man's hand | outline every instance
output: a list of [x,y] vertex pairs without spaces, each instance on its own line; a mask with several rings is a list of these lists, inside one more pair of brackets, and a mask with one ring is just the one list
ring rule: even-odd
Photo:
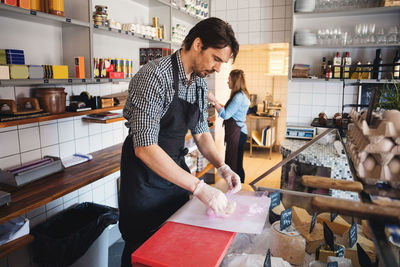
[[234,172],[231,169],[228,165],[225,164],[220,167],[217,170],[218,175],[226,181],[228,185],[229,190],[233,191],[232,192],[232,193],[236,193],[241,190],[241,183],[239,175],[238,175]]
[[201,180],[194,191],[193,194],[201,200],[206,206],[210,208],[214,211],[215,215],[221,217],[225,215],[228,201],[227,200],[226,196],[219,190],[207,184],[202,180]]

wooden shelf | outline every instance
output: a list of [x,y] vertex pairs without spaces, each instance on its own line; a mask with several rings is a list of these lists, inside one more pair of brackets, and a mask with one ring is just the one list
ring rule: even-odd
[[57,114],[39,117],[16,120],[4,122],[0,122],[0,128],[3,128],[13,126],[26,124],[46,121],[60,119],[79,116],[98,113],[103,112],[116,110],[123,109],[123,108],[122,104],[121,106],[117,106],[109,108],[97,109],[85,111],[77,112],[68,112],[60,114]]
[[27,245],[33,242],[34,238],[33,235],[28,234],[12,241],[7,243],[0,246],[0,259],[6,256],[14,251],[18,250],[18,249]]
[[202,171],[196,173],[196,177],[200,178],[201,177],[210,170],[214,167],[210,162]]
[[[216,119],[216,116],[214,115],[210,116],[209,116],[207,120],[209,124],[210,123],[213,122],[213,125],[210,127],[208,128],[212,129],[215,125],[214,123]],[[185,141],[191,139],[193,137],[190,132],[190,129],[185,137]]]
[[120,161],[122,144],[120,144],[92,153],[93,159],[87,162],[67,168],[63,171],[35,181],[19,188],[12,188],[8,186],[0,185],[1,190],[6,191],[11,193],[11,201],[8,206],[0,207],[0,224],[1,224],[26,213],[42,206],[50,202],[104,177],[113,173],[120,169]]
[[102,120],[87,118],[83,118],[81,119],[87,122],[94,123],[96,123],[105,124],[112,123],[120,121],[122,121],[127,120],[123,117],[117,117],[119,118],[115,118],[106,120]]

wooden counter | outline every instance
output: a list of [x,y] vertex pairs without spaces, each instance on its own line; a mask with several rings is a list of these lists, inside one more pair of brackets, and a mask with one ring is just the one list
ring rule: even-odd
[[97,152],[91,153],[94,158],[90,161],[67,168],[63,171],[35,181],[19,188],[13,188],[2,186],[0,188],[11,193],[11,201],[9,206],[0,207],[0,224],[10,220],[42,206],[47,203],[59,198],[80,188],[117,171],[120,169],[120,159],[122,144],[118,144]]

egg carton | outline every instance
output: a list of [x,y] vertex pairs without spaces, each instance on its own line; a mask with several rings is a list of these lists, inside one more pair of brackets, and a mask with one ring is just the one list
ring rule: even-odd
[[360,129],[361,133],[369,139],[373,143],[377,143],[384,138],[392,138],[394,142],[398,145],[400,145],[400,139],[399,134],[396,129],[394,124],[391,122],[382,118],[382,116],[376,113],[373,113],[370,125],[367,124],[366,117],[367,113],[363,112],[359,113],[352,109],[350,116],[356,126]]
[[395,145],[392,139],[382,136],[381,135],[379,139],[377,138],[370,139],[362,133],[361,129],[354,124],[350,124],[348,128],[347,136],[349,140],[357,146],[360,151],[365,151],[369,153],[386,153],[390,152]]
[[379,182],[385,182],[389,183],[392,187],[400,189],[400,156],[389,153],[375,153],[359,152],[355,146],[350,141],[346,144],[348,151],[349,151],[357,173],[358,177],[362,180],[367,184],[371,184],[373,185]]

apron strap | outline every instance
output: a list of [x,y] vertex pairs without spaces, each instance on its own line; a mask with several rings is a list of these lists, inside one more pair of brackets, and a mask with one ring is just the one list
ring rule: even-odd
[[179,81],[178,74],[178,69],[177,56],[176,54],[178,51],[171,55],[172,68],[174,84],[173,86],[175,91],[174,95],[174,99],[176,97],[178,97],[179,86],[178,81]]
[[[178,72],[179,68],[178,65],[178,61],[176,53],[177,53],[181,50],[179,50],[172,54],[171,57],[172,67],[174,84],[173,86],[175,91],[174,94],[174,98],[177,97],[178,97],[179,86],[178,82],[179,82]],[[202,86],[201,89],[200,96],[197,95],[199,94],[197,84],[196,77],[195,77],[196,95],[195,93],[196,98],[195,102],[199,107],[200,105],[200,99],[202,99],[204,92]],[[203,101],[202,106],[203,108],[199,108],[200,112],[200,119],[203,123],[204,120],[203,115],[203,110],[205,104]]]

